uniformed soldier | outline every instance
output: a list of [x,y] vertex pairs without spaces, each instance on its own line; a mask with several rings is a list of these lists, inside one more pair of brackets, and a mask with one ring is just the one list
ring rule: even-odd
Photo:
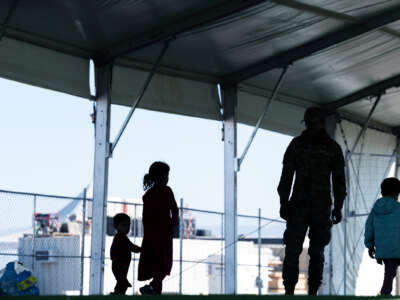
[[[293,139],[286,150],[283,161],[283,168],[278,190],[281,205],[280,216],[287,221],[286,230],[284,234],[285,252],[285,257],[283,265],[283,277],[286,294],[293,294],[299,273],[299,257],[302,251],[304,239],[308,229],[310,242],[308,253],[310,257],[308,276],[308,293],[315,296],[322,281],[322,276],[324,260],[324,248],[330,241],[332,224],[338,224],[342,218],[341,212],[346,194],[343,153],[339,145],[327,135],[324,125],[324,115],[321,109],[317,107],[313,107],[306,110],[304,117],[306,129],[301,135]],[[331,178],[333,187],[334,205],[332,211],[331,186]],[[289,200],[294,174],[295,180],[292,194]]]

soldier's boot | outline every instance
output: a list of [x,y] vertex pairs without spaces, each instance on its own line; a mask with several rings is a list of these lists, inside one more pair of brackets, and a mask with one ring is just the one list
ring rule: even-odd
[[295,287],[295,285],[291,285],[289,286],[285,286],[285,295],[294,295]]
[[312,296],[316,296],[318,292],[319,286],[320,285],[316,286],[318,285],[311,286],[309,285],[308,291],[308,295]]
[[318,290],[322,282],[322,277],[324,261],[324,248],[322,247],[318,249],[318,248],[314,247],[310,247],[309,250],[310,259],[309,264],[308,292],[309,295],[317,295]]
[[283,284],[285,288],[285,295],[293,295],[295,290],[295,287],[298,281],[299,269],[299,260],[297,254],[286,251],[286,255],[283,264],[283,269],[282,274],[283,280]]

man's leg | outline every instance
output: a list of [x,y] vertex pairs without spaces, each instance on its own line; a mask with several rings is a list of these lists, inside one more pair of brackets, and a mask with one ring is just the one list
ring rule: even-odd
[[383,285],[381,289],[381,295],[383,296],[387,296],[391,295],[393,283],[394,278],[395,278],[398,265],[398,262],[394,259],[384,259],[385,270],[384,273],[384,278]]
[[289,217],[286,226],[286,230],[284,234],[285,252],[285,258],[283,264],[283,283],[285,287],[286,294],[293,294],[298,281],[299,269],[299,257],[303,249],[303,245],[308,226],[306,218],[303,216],[297,216],[293,213]]
[[310,242],[308,253],[310,257],[309,266],[309,278],[308,276],[309,294],[315,296],[322,282],[322,278],[324,263],[324,249],[326,245],[328,245],[331,239],[331,230],[332,224],[329,215],[326,219],[318,220],[321,215],[318,215],[317,220],[312,220],[310,226],[310,230],[309,234]]

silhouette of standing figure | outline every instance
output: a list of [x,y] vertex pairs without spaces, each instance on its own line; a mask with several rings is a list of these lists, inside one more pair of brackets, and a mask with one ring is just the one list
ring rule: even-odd
[[144,176],[143,185],[146,191],[143,197],[143,217],[144,235],[142,243],[142,249],[139,262],[139,269],[138,280],[143,281],[152,279],[149,285],[145,285],[139,289],[142,294],[161,294],[162,290],[162,282],[165,277],[170,274],[172,268],[173,248],[173,229],[178,223],[179,211],[172,190],[167,185],[169,178],[169,166],[162,162],[155,162],[150,166],[149,173]]
[[[337,225],[342,219],[341,211],[346,195],[346,190],[344,170],[344,160],[341,148],[334,140],[329,137],[324,127],[324,113],[317,107],[313,107],[306,110],[304,117],[306,129],[302,134],[291,141],[284,155],[282,173],[278,189],[281,204],[280,216],[287,221],[284,237],[285,249],[285,257],[283,265],[283,281],[287,295],[294,294],[295,287],[298,281],[299,269],[299,257],[302,251],[305,237],[308,229],[310,242],[308,253],[310,257],[308,276],[308,293],[315,296],[321,284],[324,260],[324,247],[330,243],[332,222]],[[332,201],[331,196],[331,176],[333,185],[334,207],[331,212]],[[294,174],[295,180],[292,195],[289,201]]]
[[383,296],[390,296],[392,291],[393,281],[397,274],[397,270],[400,265],[400,204],[398,201],[400,190],[400,181],[394,177],[384,179],[381,185],[381,191],[382,197],[376,201],[366,221],[364,245],[368,248],[369,257],[376,258],[380,265],[383,261],[385,266],[384,279],[380,294]]
[[132,243],[127,236],[130,230],[130,217],[123,213],[119,213],[113,217],[114,226],[117,231],[112,243],[110,251],[112,263],[112,271],[115,277],[117,282],[113,294],[125,295],[127,288],[132,286],[127,279],[127,275],[129,267],[131,260],[131,252],[139,253],[141,249],[140,247]]

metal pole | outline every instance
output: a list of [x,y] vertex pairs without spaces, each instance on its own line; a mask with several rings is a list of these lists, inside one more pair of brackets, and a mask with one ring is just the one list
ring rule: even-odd
[[81,251],[81,279],[80,294],[82,297],[83,293],[83,289],[84,273],[84,265],[85,245],[86,225],[86,204],[87,190],[88,189],[84,188],[83,195],[82,215],[82,232]]
[[362,128],[357,137],[354,144],[346,158],[346,161],[349,161],[351,158],[359,142],[365,131],[368,127],[368,125],[375,110],[381,98],[381,94],[379,94],[376,99],[376,100],[373,105]]
[[167,41],[162,49],[148,76],[138,96],[132,106],[126,118],[115,139],[111,146],[111,152],[110,154],[111,156],[118,143],[133,114],[143,97],[153,77],[160,62],[169,46],[169,41]]
[[[134,244],[136,244],[137,230],[138,223],[137,220],[137,205],[135,202],[134,207],[134,227],[133,231],[134,239]],[[133,270],[132,287],[132,295],[135,295],[135,273],[136,265],[135,261],[136,257],[136,253],[133,253]]]
[[238,160],[238,169],[240,169],[240,167],[252,143],[261,124],[265,117],[272,102],[276,96],[280,88],[288,68],[288,66],[287,66],[283,68],[283,69],[270,97],[266,103],[263,111],[258,119],[258,120],[253,131],[245,148],[242,155],[241,156]]
[[[399,154],[400,146],[400,140],[398,136],[397,138],[396,150],[395,169],[395,177],[398,178],[399,178],[400,159],[400,152]],[[399,296],[400,294],[400,274],[399,270],[397,270],[396,275],[396,295]]]
[[262,290],[261,271],[261,210],[259,207],[258,214],[258,276],[257,281],[258,291],[258,295],[260,295],[262,294]]
[[224,228],[225,232],[225,294],[236,294],[237,288],[237,169],[236,161],[237,149],[237,123],[236,118],[237,96],[237,85],[223,85],[223,92],[224,118],[225,127],[224,150],[224,200],[225,222]]
[[180,201],[180,224],[179,228],[180,248],[180,259],[179,264],[180,262],[179,269],[180,267],[179,274],[179,294],[182,294],[182,286],[183,258],[183,239],[184,231],[183,233],[184,227],[183,207],[183,198],[181,198]]
[[[349,179],[350,173],[349,166],[348,164],[349,160],[346,160],[345,165],[346,181],[347,189],[348,193],[345,202],[344,224],[344,280],[343,278],[344,286],[344,295],[347,295],[347,247],[348,249],[347,242],[347,238],[348,240],[347,233],[347,227],[349,211],[350,191],[350,177]],[[348,152],[346,156],[348,156],[350,152]]]
[[91,251],[90,276],[90,295],[99,295],[103,294],[104,264],[105,238],[107,197],[108,187],[108,172],[110,144],[109,143],[111,107],[111,87],[112,65],[107,65],[100,67],[96,67],[96,89],[98,93],[96,103],[95,136],[95,147],[94,164],[93,187],[92,218]]
[[224,292],[224,274],[225,270],[224,263],[224,214],[221,214],[221,246],[220,265],[220,294],[223,294]]
[[32,272],[34,272],[35,257],[36,245],[36,223],[35,219],[37,207],[37,197],[35,194],[33,197],[34,204],[33,213],[33,227],[32,244]]
[[332,263],[333,255],[333,244],[331,240],[329,247],[329,295],[332,295],[333,288],[332,290],[333,284],[333,267]]
[[6,30],[7,27],[11,18],[11,17],[15,10],[18,2],[20,0],[14,0],[11,4],[10,8],[3,24],[1,27],[0,34],[0,41],[1,41],[5,34]]

